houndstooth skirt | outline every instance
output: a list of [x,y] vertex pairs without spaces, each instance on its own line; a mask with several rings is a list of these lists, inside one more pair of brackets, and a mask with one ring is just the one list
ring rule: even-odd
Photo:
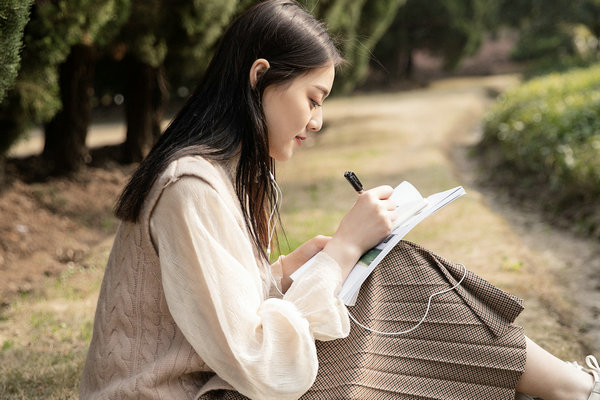
[[[319,370],[315,383],[301,399],[405,399],[468,400],[473,399],[514,400],[517,383],[525,367],[526,351],[525,338],[522,328],[511,324],[523,309],[521,300],[497,288],[468,270],[463,281],[455,290],[434,297],[427,317],[418,328],[406,334],[390,336],[371,332],[353,324],[348,338],[325,342],[317,341]],[[446,260],[419,246],[402,240],[382,261],[363,285],[356,305],[348,309],[358,321],[374,330],[382,332],[396,332],[408,330],[418,324],[425,312],[430,295],[453,286],[464,276],[464,270],[461,265]],[[247,399],[237,392],[219,390],[202,395],[200,399]]]

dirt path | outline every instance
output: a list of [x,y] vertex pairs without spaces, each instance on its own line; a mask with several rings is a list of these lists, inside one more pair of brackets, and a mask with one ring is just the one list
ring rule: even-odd
[[[410,233],[407,239],[419,243],[452,260],[460,262],[493,283],[525,300],[526,309],[517,322],[525,327],[529,336],[561,358],[582,360],[582,355],[600,351],[600,284],[597,277],[600,271],[600,251],[598,243],[582,239],[547,225],[533,212],[514,207],[502,193],[478,182],[477,165],[467,157],[467,147],[477,139],[478,124],[491,100],[490,93],[500,91],[518,82],[514,75],[496,77],[443,80],[426,89],[393,94],[359,95],[348,98],[330,99],[325,108],[327,123],[326,133],[307,143],[288,165],[280,166],[278,175],[285,197],[282,213],[289,237],[301,237],[308,218],[331,218],[332,229],[353,200],[348,187],[341,177],[344,170],[354,169],[367,186],[398,183],[408,179],[425,195],[459,185],[466,187],[467,195],[430,218]],[[39,281],[32,277],[57,276],[67,269],[98,258],[97,268],[103,264],[116,222],[108,217],[113,202],[128,175],[129,169],[87,170],[86,176],[74,181],[61,180],[29,186],[21,183],[0,195],[0,212],[3,217],[0,226],[0,270],[3,274],[0,293],[34,290]],[[106,144],[122,140],[123,130],[119,125],[98,125],[91,131],[90,143]],[[37,146],[35,140],[21,144],[17,151],[21,156]]]
[[[480,224],[469,228],[476,231],[474,236],[482,238],[477,252],[485,253],[481,261],[492,262],[486,255],[492,255],[499,250],[504,252],[501,269],[520,269],[525,271],[521,285],[513,282],[507,285],[509,289],[513,288],[525,299],[526,309],[519,322],[525,326],[527,333],[540,343],[552,349],[559,356],[568,357],[579,351],[597,353],[600,348],[600,245],[597,241],[585,238],[545,222],[540,213],[521,204],[517,204],[501,191],[482,181],[477,171],[478,165],[468,154],[471,145],[477,143],[480,133],[480,125],[475,125],[468,129],[459,128],[451,131],[437,145],[445,150],[449,167],[454,168],[457,177],[472,195],[480,197]],[[488,92],[504,88],[514,83],[509,76],[478,80],[448,81],[428,91],[434,97],[439,90],[466,94],[470,90]],[[494,225],[482,223],[486,217],[499,218]]]
[[[348,207],[346,187],[337,187],[342,171],[334,169],[340,162],[336,157],[344,158],[345,169],[354,169],[369,186],[380,184],[395,184],[408,179],[425,194],[462,184],[467,191],[467,195],[417,227],[407,238],[425,246],[450,259],[464,263],[469,268],[500,287],[524,299],[526,308],[517,322],[525,327],[527,335],[561,358],[581,360],[583,355],[600,351],[600,326],[598,322],[600,292],[597,278],[600,267],[600,249],[597,242],[589,241],[548,225],[534,212],[517,208],[499,191],[478,182],[477,164],[468,157],[468,146],[477,140],[478,124],[491,100],[490,93],[498,92],[519,82],[514,75],[475,79],[456,79],[441,81],[427,89],[394,94],[356,96],[348,99],[333,99],[324,110],[330,124],[326,132],[309,151],[301,152],[281,172],[284,194],[300,184],[310,187],[309,181],[321,182],[338,202],[341,209]],[[291,210],[302,206],[297,201],[292,200]],[[298,223],[292,215],[290,221]]]
[[[510,227],[518,239],[517,248],[522,249],[531,259],[533,276],[524,298],[529,299],[547,309],[551,317],[564,328],[567,336],[562,339],[567,343],[571,340],[579,342],[579,346],[583,352],[598,354],[600,347],[600,243],[596,240],[584,236],[549,223],[535,207],[517,202],[502,191],[485,182],[477,171],[478,165],[467,153],[472,145],[478,142],[480,135],[480,126],[470,131],[459,131],[448,137],[449,145],[462,156],[453,160],[457,173],[464,182],[482,195],[489,210],[502,218]],[[534,312],[526,316],[535,325],[539,323]],[[541,288],[547,278],[553,286],[547,291]],[[549,337],[557,332],[549,331],[544,335]]]

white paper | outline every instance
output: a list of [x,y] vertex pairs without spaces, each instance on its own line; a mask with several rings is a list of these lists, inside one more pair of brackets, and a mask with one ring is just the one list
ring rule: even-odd
[[[419,223],[426,218],[444,206],[466,193],[463,187],[460,186],[446,191],[434,194],[426,198],[428,204],[419,211],[411,215],[392,232],[386,239],[363,255],[347,277],[338,296],[343,300],[346,305],[351,306],[355,304],[360,288],[370,274],[379,263],[399,241]],[[414,200],[414,192],[411,196]]]
[[[363,255],[354,267],[344,282],[338,295],[346,305],[351,306],[355,304],[361,286],[377,265],[402,238],[420,222],[454,200],[466,193],[462,186],[434,194],[424,199],[413,185],[405,181],[396,187],[390,198],[396,203],[398,216],[395,222],[393,233],[383,241]],[[314,262],[312,257],[308,262],[303,265],[290,276],[292,280],[300,279],[302,275]]]

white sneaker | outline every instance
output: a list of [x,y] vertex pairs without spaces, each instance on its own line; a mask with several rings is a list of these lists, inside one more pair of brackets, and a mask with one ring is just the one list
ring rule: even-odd
[[586,366],[582,366],[575,362],[568,363],[578,369],[588,373],[593,376],[594,380],[593,388],[588,400],[600,400],[600,366],[596,358],[592,355],[588,355],[585,360],[586,360]]

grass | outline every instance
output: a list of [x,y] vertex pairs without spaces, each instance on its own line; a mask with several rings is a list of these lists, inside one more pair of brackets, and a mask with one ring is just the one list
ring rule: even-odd
[[600,195],[600,163],[597,158],[600,153],[600,119],[598,113],[600,102],[600,64],[589,67],[570,70],[561,74],[552,74],[529,81],[504,93],[486,116],[480,151],[488,161],[491,179],[504,184],[511,191],[541,205],[543,209],[569,220],[578,220],[576,227],[580,233],[600,238],[600,215],[597,205]]
[[48,278],[42,292],[24,295],[2,310],[0,324],[0,399],[66,399],[77,398],[79,380],[92,330],[96,300],[107,252],[105,244],[103,249],[98,249],[94,257],[83,260],[88,268],[71,265],[57,278]]
[[[284,253],[317,234],[333,235],[340,219],[352,205],[356,195],[343,177],[344,170],[354,170],[367,187],[385,184],[395,185],[408,179],[426,195],[462,184],[449,166],[448,154],[442,145],[450,131],[469,130],[483,113],[486,97],[476,90],[465,95],[463,88],[456,100],[450,90],[435,92],[430,96],[402,94],[333,99],[325,105],[325,115],[330,117],[326,133],[308,141],[289,163],[278,165],[278,181],[283,191],[282,218],[288,239],[281,246]],[[92,250],[84,260],[75,262],[57,279],[49,278],[43,291],[23,296],[0,312],[0,399],[21,399],[42,398],[51,400],[77,398],[79,379],[91,335],[94,311],[103,271],[111,243],[107,241]],[[543,265],[535,254],[523,250],[507,223],[488,209],[478,196],[467,188],[468,195],[431,217],[412,231],[407,238],[433,250],[449,259],[464,263],[470,269],[515,294],[528,297],[530,308],[520,321],[531,328],[530,335],[560,356],[576,359],[581,350],[572,342],[572,331],[558,322],[557,312],[568,313],[569,308],[558,301],[563,301],[550,276],[538,274]],[[530,293],[532,281],[541,287],[538,293]]]

